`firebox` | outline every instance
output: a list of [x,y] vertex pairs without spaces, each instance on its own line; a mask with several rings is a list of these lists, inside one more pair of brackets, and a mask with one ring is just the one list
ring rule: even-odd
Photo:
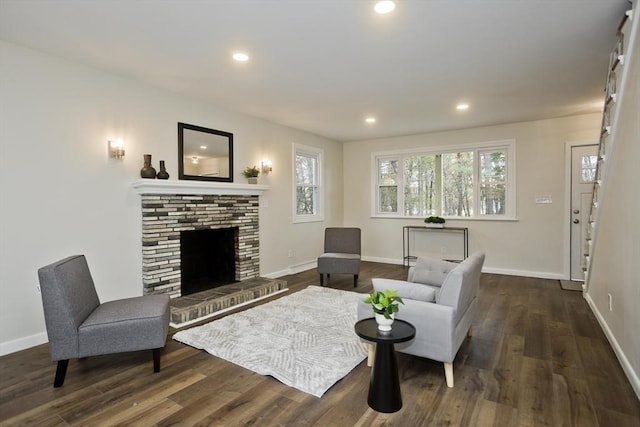
[[191,294],[236,282],[236,265],[238,242],[238,227],[230,227],[226,228],[180,231],[181,287],[181,295],[185,296]]

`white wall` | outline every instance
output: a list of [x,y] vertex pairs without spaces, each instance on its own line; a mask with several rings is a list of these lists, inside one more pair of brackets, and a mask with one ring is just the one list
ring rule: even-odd
[[[295,264],[313,261],[321,250],[324,225],[342,224],[342,145],[330,140],[227,111],[221,108],[153,88],[128,79],[0,41],[0,180],[1,198],[0,223],[0,355],[46,341],[40,296],[37,289],[37,268],[71,254],[82,253],[87,256],[100,298],[104,301],[141,294],[141,220],[139,196],[130,186],[139,176],[143,154],[151,152],[155,168],[164,159],[172,179],[177,179],[177,121],[234,132],[235,182],[247,182],[239,173],[248,165],[259,164],[264,156],[273,161],[273,172],[259,181],[272,187],[261,200],[261,273],[265,275],[285,274]],[[328,204],[325,223],[292,224],[292,146],[296,142],[325,149]],[[107,141],[115,138],[124,139],[126,154],[124,161],[108,160]],[[287,249],[294,250],[294,258],[287,258]]]
[[[608,157],[602,197],[602,202],[590,276],[587,298],[602,325],[636,392],[640,398],[640,275],[637,268],[640,257],[640,176],[637,171],[640,158],[640,86],[638,77],[640,73],[640,10],[636,4],[631,43],[627,43],[629,50],[625,55],[626,68],[625,73],[626,78],[621,87],[623,91],[618,104],[618,115],[614,117],[614,130],[611,136],[613,149]],[[609,293],[612,299],[612,310],[609,310]]]
[[[565,143],[571,141],[598,141],[601,114],[591,114],[570,117],[402,137],[344,143],[345,209],[345,224],[359,224],[363,229],[363,254],[366,258],[400,263],[402,255],[402,225],[423,225],[422,220],[371,218],[371,153],[379,151],[516,139],[517,200],[516,221],[448,220],[447,225],[469,227],[470,252],[481,251],[486,252],[485,271],[538,277],[561,278],[568,277],[568,231],[565,216]],[[553,204],[535,204],[535,195],[552,195]],[[432,232],[429,237],[436,238]]]

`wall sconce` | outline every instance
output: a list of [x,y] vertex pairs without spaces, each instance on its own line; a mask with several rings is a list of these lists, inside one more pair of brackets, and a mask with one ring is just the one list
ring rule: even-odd
[[115,140],[113,141],[108,141],[109,155],[110,159],[111,158],[122,160],[125,155],[125,152],[122,140]]
[[272,171],[272,165],[270,160],[263,160],[261,163],[261,165],[262,173],[267,174]]

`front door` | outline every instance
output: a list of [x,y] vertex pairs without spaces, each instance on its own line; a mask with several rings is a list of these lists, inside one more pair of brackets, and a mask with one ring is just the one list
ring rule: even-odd
[[590,208],[596,171],[598,146],[594,144],[592,145],[583,145],[571,147],[571,204],[570,261],[570,276],[571,280],[584,281],[584,275],[582,267],[587,233],[587,228],[590,212]]

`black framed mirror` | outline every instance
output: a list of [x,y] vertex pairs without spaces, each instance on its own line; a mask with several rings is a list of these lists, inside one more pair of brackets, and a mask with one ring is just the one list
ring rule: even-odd
[[179,180],[197,180],[233,182],[233,133],[178,122],[178,156]]

